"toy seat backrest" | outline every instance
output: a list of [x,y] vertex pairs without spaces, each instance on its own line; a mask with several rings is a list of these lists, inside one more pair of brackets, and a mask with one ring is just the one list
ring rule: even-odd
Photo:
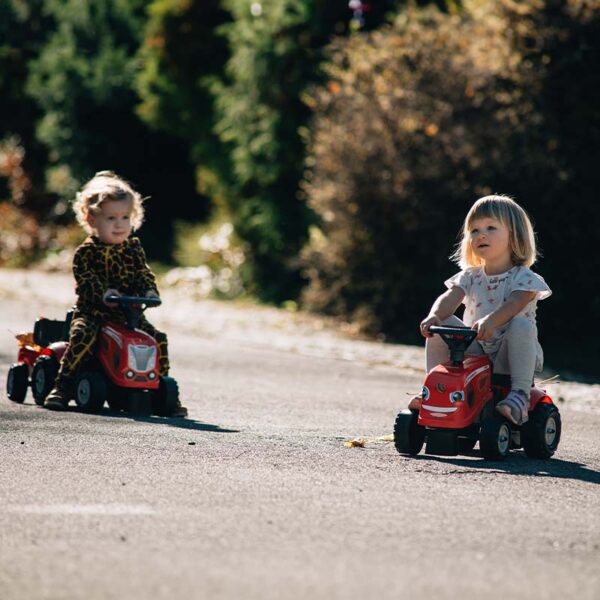
[[36,344],[42,347],[46,347],[52,343],[62,341],[68,341],[69,337],[69,332],[73,314],[73,310],[67,311],[66,320],[55,320],[44,318],[39,318],[34,325],[33,339]]
[[33,339],[36,344],[43,347],[46,347],[53,342],[59,341],[61,340],[64,326],[64,321],[54,320],[43,318],[39,318],[34,325]]

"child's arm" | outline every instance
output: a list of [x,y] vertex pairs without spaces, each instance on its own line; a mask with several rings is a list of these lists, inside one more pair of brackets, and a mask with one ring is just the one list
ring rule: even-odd
[[454,286],[438,297],[432,306],[428,316],[421,322],[420,326],[421,334],[425,337],[433,337],[429,332],[430,325],[441,325],[444,320],[454,314],[464,298],[465,294],[464,290],[458,286]]
[[155,276],[147,263],[145,253],[139,239],[133,237],[132,241],[137,260],[135,277],[136,283],[139,293],[148,297],[159,297],[158,290]]
[[536,292],[519,290],[512,292],[504,303],[497,309],[493,312],[477,321],[473,324],[473,328],[479,331],[476,339],[485,341],[492,337],[496,328],[506,323],[522,311],[536,296]]
[[90,246],[84,245],[79,247],[75,253],[73,260],[73,272],[76,283],[76,292],[80,302],[87,307],[100,307],[103,303],[103,297],[106,290],[104,284],[98,276],[94,267],[94,251]]

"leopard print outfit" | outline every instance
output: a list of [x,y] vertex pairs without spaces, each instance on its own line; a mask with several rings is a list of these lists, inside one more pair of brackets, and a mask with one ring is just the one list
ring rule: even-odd
[[[124,318],[119,310],[107,307],[103,302],[103,296],[108,289],[118,290],[122,295],[143,296],[150,290],[158,292],[155,277],[147,264],[144,251],[138,238],[132,237],[120,244],[105,244],[96,237],[91,235],[76,250],[73,261],[73,270],[76,282],[77,303],[70,330],[69,344],[62,359],[56,383],[59,388],[66,378],[72,378],[83,361],[92,354],[101,322],[105,320],[124,322]],[[168,375],[169,368],[167,335],[158,330],[143,317],[138,328],[156,338],[159,350],[159,376]]]

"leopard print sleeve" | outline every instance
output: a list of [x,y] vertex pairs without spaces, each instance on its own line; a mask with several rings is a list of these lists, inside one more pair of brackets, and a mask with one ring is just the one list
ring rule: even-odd
[[102,299],[105,289],[105,285],[98,273],[95,257],[97,250],[92,244],[84,243],[76,250],[73,261],[73,271],[76,283],[76,291],[78,298],[78,307],[90,309],[102,306]]
[[155,276],[149,266],[148,266],[145,253],[140,241],[139,238],[131,238],[131,245],[135,255],[136,271],[136,286],[139,290],[139,294],[144,294],[148,291],[151,290],[159,294]]

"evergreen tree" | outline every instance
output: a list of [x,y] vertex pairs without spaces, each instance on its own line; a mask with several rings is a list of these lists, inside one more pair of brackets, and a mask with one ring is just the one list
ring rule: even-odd
[[301,135],[311,112],[302,99],[306,87],[318,79],[322,48],[336,29],[342,33],[350,17],[346,0],[270,0],[262,2],[228,1],[234,22],[224,28],[231,51],[231,58],[227,65],[225,82],[215,86],[219,119],[216,130],[231,156],[232,173],[226,198],[238,235],[250,245],[252,256],[252,279],[257,291],[265,300],[278,301],[295,296],[300,286],[300,278],[292,263],[306,237],[310,214],[298,192],[298,184],[303,170],[304,140]]
[[138,76],[137,85],[142,102],[136,109],[140,117],[153,128],[173,134],[189,144],[192,161],[197,168],[198,186],[203,193],[218,196],[220,187],[217,183],[228,175],[230,169],[227,155],[221,147],[220,141],[214,133],[214,101],[209,88],[212,79],[221,74],[229,54],[225,38],[219,34],[219,27],[230,20],[230,14],[222,6],[221,0],[199,0],[184,2],[180,0],[154,0],[148,7],[149,18],[145,28],[144,39],[140,54],[143,67]]
[[166,134],[152,132],[135,114],[135,106],[140,102],[135,87],[139,65],[138,52],[146,19],[146,1],[140,0],[45,0],[44,9],[56,26],[31,67],[28,89],[44,113],[37,126],[37,137],[49,148],[51,160],[47,178],[50,188],[64,196],[65,200],[71,199],[76,188],[98,170],[110,168],[125,176],[144,193],[152,197],[148,212],[148,225],[143,230],[151,256],[168,260],[172,235],[170,224],[173,217],[192,209],[196,216],[203,214],[201,205],[194,201],[193,173],[189,164],[185,145]]

